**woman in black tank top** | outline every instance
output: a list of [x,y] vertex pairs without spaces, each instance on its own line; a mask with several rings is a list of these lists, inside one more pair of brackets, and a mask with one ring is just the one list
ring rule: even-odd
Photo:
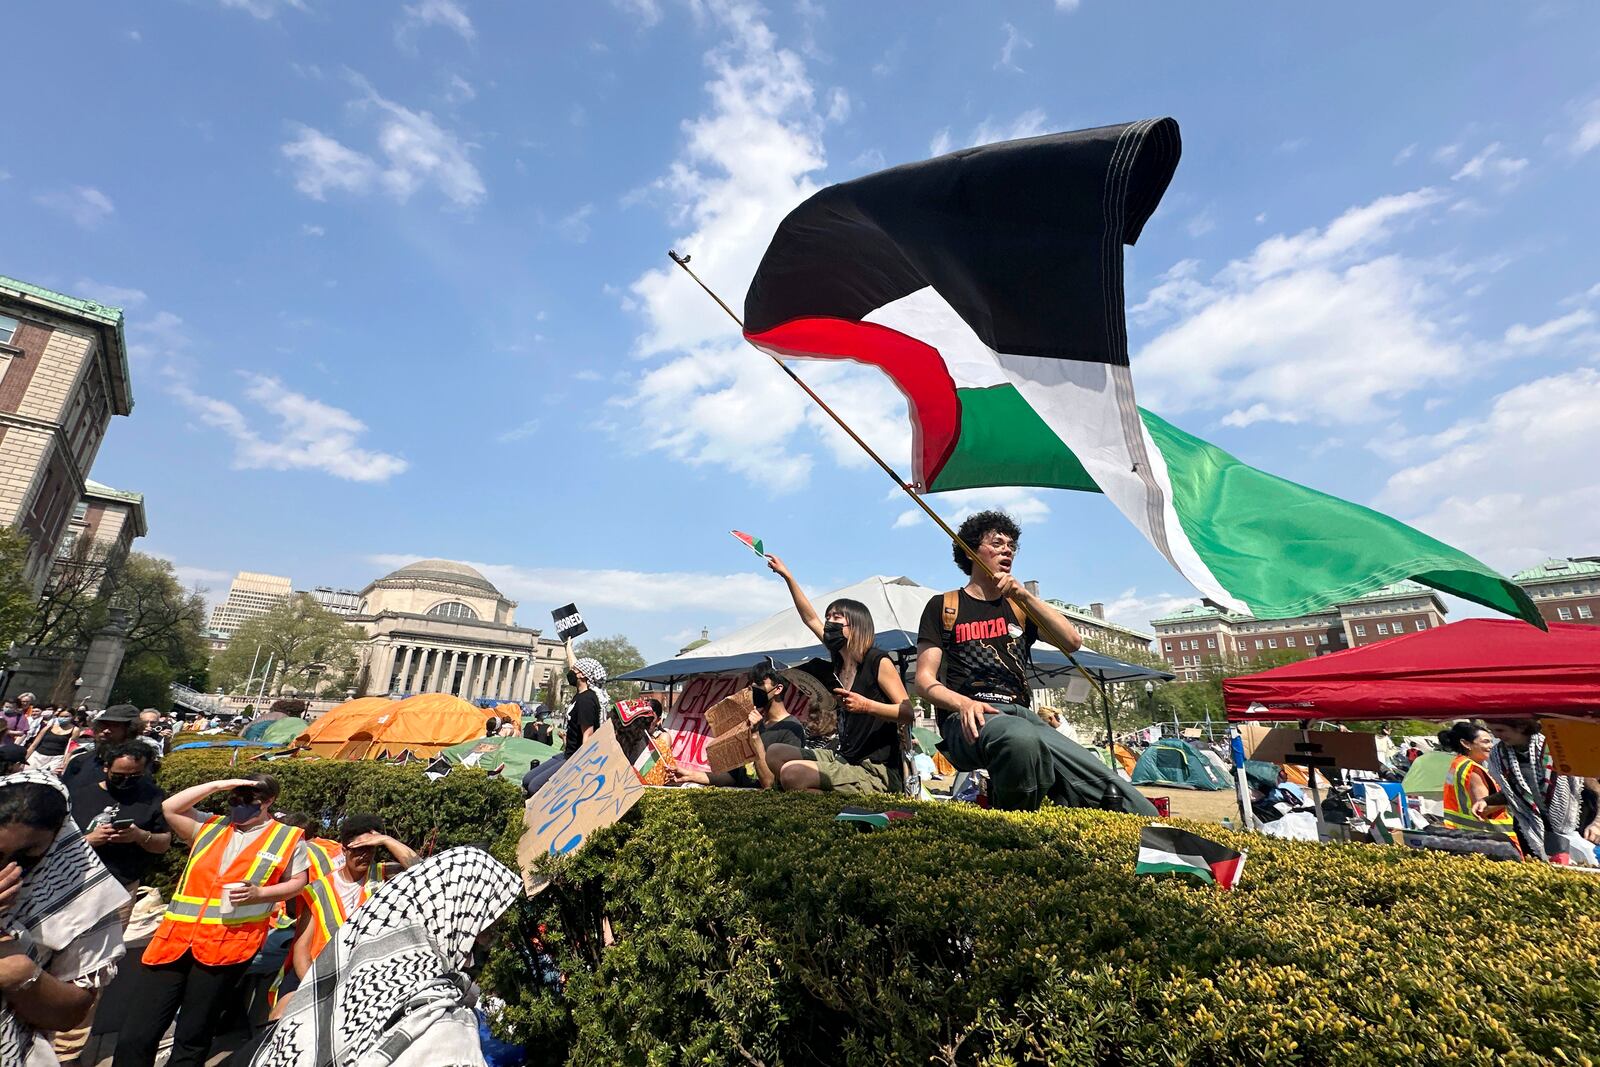
[[898,791],[905,782],[900,728],[911,723],[911,705],[898,669],[886,654],[874,646],[875,627],[868,608],[856,600],[835,600],[821,617],[780,558],[768,556],[769,568],[785,580],[800,618],[829,651],[838,687],[833,692],[839,701],[838,744],[833,752],[820,751],[808,759],[798,751],[794,753],[768,751],[768,761],[785,790],[872,792]]

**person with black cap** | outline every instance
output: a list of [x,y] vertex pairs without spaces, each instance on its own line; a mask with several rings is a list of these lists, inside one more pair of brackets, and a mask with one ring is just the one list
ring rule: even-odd
[[26,749],[20,745],[9,741],[0,742],[0,776],[10,774],[19,770],[26,764],[27,756]]
[[69,757],[60,773],[63,782],[70,792],[81,782],[99,783],[103,781],[110,761],[110,753],[136,737],[140,731],[139,709],[131,704],[118,704],[105,709],[93,721],[93,746],[77,750]]

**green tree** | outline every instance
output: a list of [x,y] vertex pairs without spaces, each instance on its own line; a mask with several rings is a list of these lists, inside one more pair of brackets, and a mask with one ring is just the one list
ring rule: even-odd
[[316,602],[309,594],[300,593],[285,600],[264,614],[246,621],[236,630],[227,648],[210,659],[211,683],[231,691],[247,683],[254,659],[257,684],[271,662],[268,690],[275,695],[288,688],[316,691],[320,678],[354,670],[357,643],[365,637],[360,628],[348,623]]
[[109,700],[114,703],[124,702],[168,711],[171,701],[169,686],[175,681],[203,690],[207,683],[206,672],[208,650],[202,633],[206,607],[203,596],[196,590],[185,590],[169,561],[141,553],[131,553],[116,571],[108,601],[125,614],[126,644],[123,663]]
[[[621,675],[644,666],[646,661],[637,648],[624,636],[619,634],[608,637],[587,639],[574,645],[574,655],[579,658],[593,658],[605,668],[608,679],[616,679]],[[607,681],[605,688],[614,699],[636,696],[640,688],[638,683]]]
[[35,606],[31,587],[24,579],[24,569],[30,543],[24,534],[8,527],[0,527],[0,658],[14,644],[21,641],[34,614]]

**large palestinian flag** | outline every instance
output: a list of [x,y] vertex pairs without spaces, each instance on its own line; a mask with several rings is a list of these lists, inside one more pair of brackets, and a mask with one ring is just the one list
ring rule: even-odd
[[1223,606],[1267,619],[1304,614],[1406,577],[1543,625],[1524,591],[1469,556],[1382,514],[1256,470],[1136,406],[1130,373],[1124,309],[1122,245],[1134,243],[1166,190],[1181,153],[1178,126],[1167,118],[989,145],[895,168],[824,189],[795,209],[778,228],[745,297],[745,332],[751,342],[781,357],[848,359],[883,369],[905,396],[913,425],[913,481],[920,492],[1021,484],[1104,493],[1204,596]]

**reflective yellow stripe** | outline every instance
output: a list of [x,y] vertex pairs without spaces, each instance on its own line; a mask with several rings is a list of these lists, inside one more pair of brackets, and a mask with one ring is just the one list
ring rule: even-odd
[[331,885],[327,879],[316,879],[308,887],[312,916],[324,942],[331,940],[339,927],[349,917],[344,913],[342,898],[335,887]]
[[207,898],[185,893],[192,872],[217,842],[224,837],[227,828],[226,821],[218,815],[205,822],[197,833],[191,847],[191,853],[173,897],[174,902],[181,899],[198,900],[203,903]]

